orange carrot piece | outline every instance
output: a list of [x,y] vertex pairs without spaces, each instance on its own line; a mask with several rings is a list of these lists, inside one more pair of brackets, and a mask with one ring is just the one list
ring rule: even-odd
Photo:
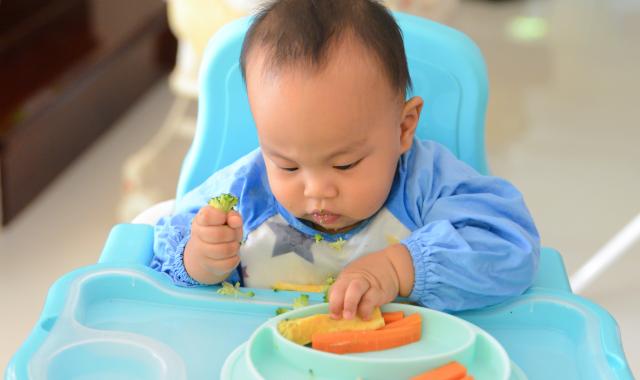
[[474,380],[474,377],[470,375],[468,375],[463,378],[460,380]]
[[418,341],[421,336],[421,317],[417,323],[409,324],[391,329],[383,329],[363,331],[348,331],[324,333],[317,333],[312,336],[312,348],[319,350],[338,354],[364,352],[383,350],[397,347]]
[[457,361],[454,361],[447,364],[437,368],[428,371],[411,378],[411,380],[467,380],[467,372],[465,367]]
[[390,323],[395,322],[404,318],[404,312],[400,311],[396,311],[392,312],[383,312],[382,315],[384,319],[385,325]]
[[379,330],[384,330],[396,328],[405,326],[418,325],[422,325],[422,318],[419,313],[415,313],[399,320],[385,325]]

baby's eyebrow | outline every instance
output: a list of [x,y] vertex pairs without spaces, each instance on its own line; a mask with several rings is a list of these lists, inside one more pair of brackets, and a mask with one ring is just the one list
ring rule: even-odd
[[[355,141],[349,144],[339,148],[326,156],[326,160],[330,160],[335,157],[346,154],[352,153],[359,150],[365,145],[366,139],[360,139],[362,140]],[[296,161],[283,155],[269,148],[262,147],[263,149],[268,155],[272,156],[288,161],[294,162]]]
[[366,139],[360,139],[360,140],[349,143],[349,145],[344,146],[329,154],[327,158],[330,159],[335,157],[338,156],[350,153],[357,151],[363,147],[366,141]]
[[265,149],[263,148],[266,152],[268,155],[277,157],[278,158],[289,161],[294,161],[277,152],[270,149]]

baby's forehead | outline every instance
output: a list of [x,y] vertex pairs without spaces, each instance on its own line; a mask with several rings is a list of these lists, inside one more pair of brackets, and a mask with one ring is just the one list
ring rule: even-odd
[[[258,81],[269,80],[275,80],[288,76],[301,76],[311,77],[325,74],[329,71],[337,69],[350,70],[359,75],[368,75],[370,81],[378,81],[383,80],[388,86],[390,91],[397,92],[391,81],[386,74],[384,66],[373,50],[369,48],[360,40],[352,34],[346,34],[339,38],[326,49],[324,56],[316,60],[303,57],[293,60],[282,60],[272,46],[266,45],[255,45],[247,58],[247,80],[251,79],[252,73]],[[357,76],[347,76],[345,80],[355,80]]]

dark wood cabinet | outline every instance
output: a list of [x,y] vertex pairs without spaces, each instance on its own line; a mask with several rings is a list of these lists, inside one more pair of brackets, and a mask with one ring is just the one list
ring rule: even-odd
[[62,170],[103,132],[141,95],[156,81],[168,72],[174,64],[176,43],[168,27],[165,2],[160,0],[5,0],[0,2],[0,186],[2,223],[6,224],[43,190]]

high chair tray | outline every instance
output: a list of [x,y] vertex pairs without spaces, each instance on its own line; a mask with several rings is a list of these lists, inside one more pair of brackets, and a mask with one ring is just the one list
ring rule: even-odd
[[[167,277],[139,264],[122,267],[98,264],[71,272],[56,282],[51,290],[39,322],[28,339],[15,355],[6,372],[6,379],[211,379],[220,377],[228,357],[232,367],[240,358],[242,346],[260,326],[272,323],[277,307],[289,307],[299,294],[294,292],[276,292],[266,289],[255,289],[255,296],[250,298],[219,295],[211,288],[188,289],[175,287]],[[497,339],[515,365],[510,379],[525,379],[518,366],[529,379],[631,379],[623,356],[616,356],[619,344],[615,322],[596,306],[568,292],[534,289],[511,302],[482,310],[457,314],[461,318],[474,324],[475,334],[486,336],[487,342]],[[322,294],[311,294],[310,304],[322,302]],[[369,360],[386,360],[385,352],[381,351]],[[320,378],[306,372],[301,378]]]

